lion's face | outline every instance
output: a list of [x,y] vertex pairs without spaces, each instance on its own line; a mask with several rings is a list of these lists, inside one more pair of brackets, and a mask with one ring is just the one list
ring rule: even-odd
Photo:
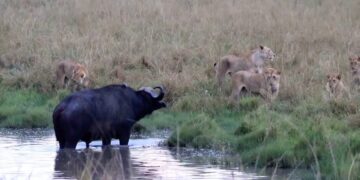
[[78,66],[74,68],[73,73],[72,79],[78,83],[87,86],[84,84],[87,84],[85,80],[87,77],[87,72],[85,68],[81,66]]
[[265,46],[260,45],[259,48],[260,46],[260,54],[261,58],[265,60],[274,61],[275,57],[275,53],[269,48]]
[[265,78],[270,90],[271,90],[272,93],[275,93],[279,91],[281,72],[275,69],[271,68],[266,68],[264,72]]
[[354,57],[349,57],[350,63],[350,67],[353,74],[360,74],[360,56],[352,56]]
[[327,82],[328,86],[331,90],[334,89],[336,88],[334,87],[337,87],[341,80],[341,75],[337,73],[331,73],[333,74],[328,74],[327,77]]

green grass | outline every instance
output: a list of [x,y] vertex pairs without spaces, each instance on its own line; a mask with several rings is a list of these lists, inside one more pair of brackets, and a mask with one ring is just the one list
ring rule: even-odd
[[15,128],[33,128],[52,127],[51,116],[53,109],[59,100],[69,93],[66,91],[60,91],[55,95],[45,95],[37,92],[37,91],[29,89],[0,88],[0,127]]
[[[310,98],[295,102],[285,101],[276,101],[272,104],[267,104],[258,97],[243,97],[238,104],[234,105],[227,103],[227,98],[219,95],[217,91],[210,91],[207,96],[199,96],[200,92],[194,91],[185,95],[165,109],[156,111],[139,122],[134,128],[142,132],[152,132],[165,129],[169,130],[171,134],[167,141],[168,146],[173,147],[207,148],[236,153],[238,158],[235,160],[241,162],[244,166],[290,168],[297,167],[311,169],[322,178],[340,178],[350,176],[353,180],[360,175],[358,169],[360,165],[360,124],[358,99],[350,101],[327,102],[314,98]],[[31,89],[0,88],[0,127],[19,128],[52,127],[51,116],[53,109],[57,103],[69,93],[68,91],[59,91],[53,94],[43,94]]]
[[[189,94],[183,99],[174,104],[170,110],[160,111],[145,119],[140,122],[145,128],[155,129],[159,127],[170,129],[172,133],[167,142],[170,147],[176,146],[198,148],[208,148],[220,150],[224,150],[238,154],[238,161],[247,166],[289,168],[299,167],[312,170],[317,178],[341,179],[350,175],[350,179],[357,179],[360,175],[358,169],[360,165],[360,131],[359,105],[355,105],[358,100],[333,102],[325,102],[320,99],[310,98],[297,102],[276,101],[271,105],[265,104],[259,99],[255,97],[246,97],[237,105],[229,105],[222,97],[201,97]],[[211,104],[215,106],[201,107],[203,103]]]

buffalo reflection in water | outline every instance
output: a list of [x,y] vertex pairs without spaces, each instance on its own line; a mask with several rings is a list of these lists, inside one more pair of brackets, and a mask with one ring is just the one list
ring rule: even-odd
[[[86,149],[81,151],[69,150],[62,150],[58,152],[55,161],[55,171],[54,178],[65,178],[88,179],[129,179],[133,178],[138,177],[139,172],[137,172],[136,167],[137,165],[132,164],[132,161],[130,157],[130,151],[128,147],[113,148],[109,147],[104,149],[101,151],[95,151],[90,149]],[[147,174],[142,174],[141,177],[147,177],[151,180],[153,176],[150,171],[145,173]]]

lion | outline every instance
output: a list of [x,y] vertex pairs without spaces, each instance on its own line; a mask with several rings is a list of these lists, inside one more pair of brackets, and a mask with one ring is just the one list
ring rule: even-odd
[[269,67],[265,69],[263,73],[258,73],[247,71],[239,71],[231,75],[232,83],[232,92],[229,100],[232,102],[236,101],[238,99],[239,95],[243,95],[243,92],[259,95],[264,99],[271,102],[278,96],[280,85],[280,79],[281,71]]
[[71,60],[63,60],[58,63],[56,71],[56,80],[59,88],[68,88],[69,84],[71,83],[75,83],[76,88],[79,89],[79,87],[86,87],[90,84],[90,79],[88,77],[88,71],[85,66]]
[[329,73],[327,76],[327,82],[325,87],[327,92],[327,96],[329,100],[336,100],[340,98],[344,98],[346,94],[348,98],[350,98],[350,94],[348,90],[344,85],[341,78],[341,74],[337,73]]
[[351,74],[352,78],[351,85],[351,89],[355,90],[360,91],[360,56],[350,56],[349,58],[350,62]]
[[249,54],[241,56],[229,55],[222,57],[218,63],[214,63],[214,66],[216,74],[216,78],[218,86],[221,88],[224,80],[227,73],[229,74],[234,73],[241,70],[244,71],[252,69],[256,71],[258,73],[262,73],[263,66],[265,62],[272,61],[274,61],[275,57],[275,53],[269,48],[265,46],[260,45],[259,47],[253,50]]

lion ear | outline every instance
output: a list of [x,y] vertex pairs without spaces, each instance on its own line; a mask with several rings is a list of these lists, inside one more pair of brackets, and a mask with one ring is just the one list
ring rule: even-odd
[[214,68],[217,64],[218,63],[214,63]]
[[277,71],[277,74],[280,75],[281,75],[281,71]]
[[360,56],[358,56],[357,60],[360,62]]
[[264,48],[264,46],[263,45],[259,45],[260,49],[263,50]]
[[341,80],[341,74],[339,74],[335,77],[340,80]]
[[327,79],[330,79],[331,76],[329,75],[327,75]]

